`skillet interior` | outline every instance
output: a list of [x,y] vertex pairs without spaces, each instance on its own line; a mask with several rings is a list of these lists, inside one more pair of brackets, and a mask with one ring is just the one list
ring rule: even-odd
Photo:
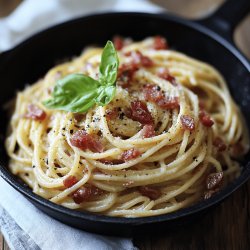
[[[0,92],[0,107],[12,98],[17,89],[22,90],[27,83],[32,83],[42,76],[59,60],[78,55],[85,46],[92,44],[98,44],[102,45],[115,34],[131,37],[136,40],[140,40],[148,36],[159,34],[167,38],[171,47],[193,57],[209,63],[219,70],[226,79],[234,99],[241,107],[250,129],[250,117],[247,112],[250,105],[250,79],[249,75],[250,67],[247,61],[227,42],[212,32],[196,24],[166,14],[122,13],[111,13],[91,16],[82,18],[59,25],[37,34],[12,50],[0,56],[0,80],[2,88]],[[19,183],[16,177],[7,171],[7,158],[4,147],[4,138],[7,122],[6,112],[0,111],[0,117],[1,121],[0,126],[0,173],[8,182],[26,196],[38,207],[53,217],[70,225],[86,230],[103,234],[120,235],[127,235],[135,232],[158,231],[161,227],[165,229],[188,222],[195,218],[208,208],[222,200],[247,180],[250,174],[250,167],[248,163],[250,159],[250,153],[242,164],[244,168],[241,177],[209,200],[201,202],[191,207],[170,214],[152,217],[131,219],[123,218],[115,218],[74,211],[56,205],[33,194],[31,190]]]

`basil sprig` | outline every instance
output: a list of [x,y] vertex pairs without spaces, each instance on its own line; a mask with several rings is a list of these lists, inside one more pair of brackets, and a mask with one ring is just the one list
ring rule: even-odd
[[115,94],[116,88],[116,81],[119,62],[118,58],[117,53],[112,42],[108,41],[102,53],[100,66],[99,67],[99,79],[97,80],[83,74],[71,74],[57,81],[57,83],[52,93],[52,99],[47,100],[42,103],[48,108],[53,109],[62,110],[72,112],[85,112],[95,105],[103,106],[108,104],[113,98]]

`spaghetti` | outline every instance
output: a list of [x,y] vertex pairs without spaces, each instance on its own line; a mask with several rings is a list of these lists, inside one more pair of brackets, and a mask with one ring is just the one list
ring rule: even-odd
[[172,212],[188,206],[203,198],[208,198],[240,174],[240,166],[236,160],[245,154],[249,149],[248,135],[241,113],[231,96],[223,78],[213,67],[175,51],[169,50],[165,39],[160,37],[150,37],[138,43],[116,37],[115,42],[120,62],[120,66],[116,86],[115,98],[105,106],[95,106],[83,114],[46,109],[41,102],[49,98],[57,80],[73,73],[83,73],[97,79],[102,48],[86,48],[81,56],[69,62],[56,66],[47,73],[45,77],[17,94],[15,109],[12,115],[6,143],[6,148],[10,158],[9,166],[11,171],[27,183],[35,193],[55,203],[72,209],[83,210],[112,216],[133,217],[153,216]]

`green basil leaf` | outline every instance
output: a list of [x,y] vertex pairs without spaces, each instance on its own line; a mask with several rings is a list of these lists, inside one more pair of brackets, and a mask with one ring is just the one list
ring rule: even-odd
[[48,108],[63,110],[73,112],[85,112],[95,104],[95,100],[98,96],[98,88],[101,84],[93,78],[80,74],[71,74],[60,80],[57,83],[52,94],[53,98],[42,103]]
[[105,87],[99,87],[98,92],[99,90],[98,96],[95,100],[95,101],[98,105],[103,106],[107,105],[114,97],[115,96],[116,88],[115,86],[109,86]]
[[102,54],[101,61],[99,69],[100,75],[99,80],[102,85],[110,86],[114,84],[116,80],[119,63],[119,59],[118,58],[117,53],[112,42],[110,41],[108,41],[105,46]]
[[119,62],[116,51],[112,42],[108,41],[103,51],[99,70],[100,72],[100,76],[98,81],[88,76],[81,74],[73,74],[69,75],[62,79],[58,81],[53,91],[52,95],[52,99],[48,100],[42,103],[48,108],[51,109],[55,109],[67,111],[72,112],[85,112],[87,111],[96,104],[100,106],[107,105],[114,97],[116,89],[116,81]]

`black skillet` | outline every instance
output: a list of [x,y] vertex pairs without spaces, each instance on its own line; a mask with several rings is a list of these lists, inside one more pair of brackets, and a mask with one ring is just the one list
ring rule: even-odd
[[[37,34],[11,50],[0,55],[0,80],[1,84],[0,101],[0,107],[13,97],[17,89],[23,89],[26,83],[32,83],[42,76],[60,59],[78,55],[85,46],[93,43],[103,45],[116,34],[140,40],[146,37],[158,34],[165,36],[172,47],[193,57],[209,63],[219,70],[226,79],[234,99],[240,106],[246,118],[249,129],[250,127],[250,118],[249,114],[250,102],[250,65],[247,59],[235,48],[232,38],[232,32],[237,23],[250,11],[250,0],[229,0],[217,11],[211,16],[197,22],[192,22],[169,14],[125,13],[112,13],[93,15],[81,18],[58,25]],[[242,163],[243,169],[241,176],[212,198],[176,212],[169,214],[152,217],[136,218],[117,218],[70,210],[52,203],[33,194],[31,190],[19,182],[17,178],[8,171],[8,160],[4,147],[4,137],[7,121],[6,113],[1,109],[0,116],[1,121],[0,126],[1,141],[0,146],[0,174],[8,183],[25,196],[37,207],[52,217],[72,226],[93,232],[112,235],[130,235],[136,232],[139,233],[152,231],[157,232],[166,230],[191,221],[220,202],[247,181],[250,175],[250,153]]]

